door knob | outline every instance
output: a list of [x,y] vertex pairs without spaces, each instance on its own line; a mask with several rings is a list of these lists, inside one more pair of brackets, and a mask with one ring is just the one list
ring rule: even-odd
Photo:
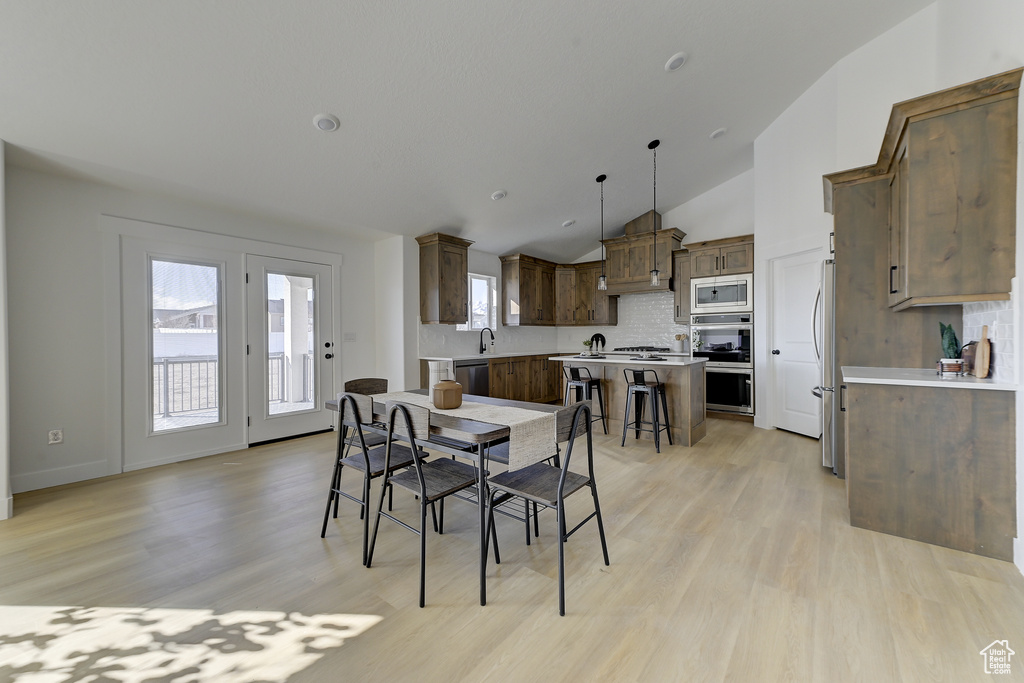
[[780,350],[778,349],[774,349],[771,351],[772,355],[780,355]]
[[333,358],[333,354],[331,353],[326,353],[324,357],[327,359],[331,359]]

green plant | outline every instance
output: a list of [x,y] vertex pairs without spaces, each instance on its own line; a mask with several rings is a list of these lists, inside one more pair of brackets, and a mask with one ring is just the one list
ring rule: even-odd
[[960,346],[953,326],[940,322],[940,328],[941,340],[943,351],[943,358],[955,359],[960,357]]
[[592,340],[585,340],[581,343],[587,348],[589,348],[592,346],[593,342]]

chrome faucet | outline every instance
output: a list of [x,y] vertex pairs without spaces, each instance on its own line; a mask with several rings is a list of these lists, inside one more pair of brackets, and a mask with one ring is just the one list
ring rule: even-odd
[[493,331],[488,327],[486,327],[481,330],[480,337],[480,354],[484,354],[486,351],[486,347],[484,343],[484,332],[489,332],[492,344],[493,344],[494,340],[494,336]]

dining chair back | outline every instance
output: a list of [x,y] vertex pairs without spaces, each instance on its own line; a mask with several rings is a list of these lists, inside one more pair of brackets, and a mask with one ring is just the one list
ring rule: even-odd
[[[430,412],[427,408],[400,402],[388,402],[387,407],[388,418],[385,451],[385,475],[384,486],[392,485],[409,490],[418,498],[420,517],[418,529],[383,511],[383,495],[379,499],[367,556],[366,567],[371,566],[380,520],[382,516],[419,535],[420,541],[420,578],[419,607],[425,607],[426,515],[427,507],[439,501],[440,513],[440,522],[437,527],[439,533],[443,533],[444,498],[477,484],[477,471],[471,464],[451,459],[442,458],[426,461],[420,447],[429,439],[430,421]],[[413,467],[400,472],[391,472],[387,467],[394,451],[402,445],[398,442],[407,443],[413,455]]]
[[[489,491],[487,515],[489,529],[486,538],[490,540],[493,530],[493,516],[495,500],[505,494],[523,498],[533,503],[556,510],[559,541],[558,552],[559,614],[565,616],[564,575],[564,542],[590,519],[596,519],[605,564],[609,566],[609,557],[594,474],[591,407],[589,402],[582,402],[560,409],[556,414],[556,430],[559,442],[565,444],[560,466],[556,467],[545,462],[540,462],[518,470],[506,471],[488,478]],[[570,530],[566,531],[564,498],[584,488],[590,488],[594,504],[594,511]],[[587,474],[580,474],[569,469],[577,439],[583,430],[586,434]],[[570,427],[567,433],[559,426],[568,423]]]
[[[383,445],[372,446],[363,428],[371,424],[373,409],[372,397],[360,394],[346,393],[339,397],[339,430],[334,468],[332,474],[329,496],[323,519],[321,538],[326,536],[327,525],[332,512],[335,519],[338,515],[338,500],[343,497],[360,504],[360,518],[363,522],[362,545],[362,563],[367,563],[370,484],[372,480],[381,476],[386,472],[409,467],[413,462],[412,450],[403,446],[394,450],[388,462]],[[363,472],[361,497],[356,497],[342,490],[342,472],[346,466]],[[350,453],[354,446],[357,452]],[[390,487],[385,487],[390,495]]]

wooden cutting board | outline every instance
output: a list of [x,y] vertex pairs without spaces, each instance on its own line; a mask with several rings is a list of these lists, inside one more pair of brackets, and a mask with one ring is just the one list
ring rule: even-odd
[[985,378],[988,376],[990,361],[990,343],[987,337],[987,332],[988,328],[987,325],[983,327],[981,338],[978,342],[975,361],[975,376],[979,378]]

